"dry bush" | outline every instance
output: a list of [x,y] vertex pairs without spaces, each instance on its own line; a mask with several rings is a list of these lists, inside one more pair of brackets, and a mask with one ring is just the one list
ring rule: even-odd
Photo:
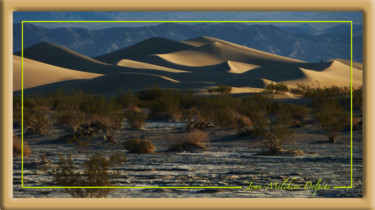
[[[53,170],[53,179],[55,183],[59,186],[71,186],[94,187],[102,187],[111,186],[114,178],[118,177],[119,173],[117,172],[110,172],[109,168],[117,165],[122,164],[127,160],[124,154],[120,152],[116,152],[109,158],[107,158],[101,154],[97,154],[90,157],[84,163],[83,167],[75,165],[70,154],[66,158],[59,154],[60,159],[57,168]],[[72,197],[77,198],[105,198],[112,189],[108,188],[64,188]],[[81,168],[83,168],[83,172],[80,171]]]
[[49,130],[49,122],[47,118],[46,113],[44,110],[36,108],[30,109],[26,107],[24,107],[23,115],[23,119],[24,129],[26,133],[37,134],[45,135],[48,134]]
[[234,113],[234,117],[236,121],[237,127],[237,129],[247,128],[251,128],[253,124],[252,123],[252,122],[249,117],[236,113]]
[[209,142],[209,138],[207,133],[200,130],[194,129],[189,132],[182,134],[184,135],[176,136],[172,136],[174,143],[168,150],[171,151],[183,151],[191,149],[206,149],[206,143]]
[[203,148],[206,148],[206,144],[209,140],[208,135],[206,132],[198,130],[193,130],[185,134],[183,141],[183,143],[188,144],[192,144],[200,146]]
[[128,150],[131,153],[139,153],[144,154],[149,153],[153,153],[155,149],[155,146],[151,141],[147,140],[142,140],[139,138],[133,138],[123,143],[124,148]]
[[[15,135],[13,137],[13,154],[19,156],[21,156],[22,152],[22,141],[19,136]],[[27,142],[25,140],[23,143],[23,157],[26,157],[30,155],[31,153],[31,149]]]
[[138,129],[142,128],[144,122],[147,117],[147,115],[141,112],[131,112],[131,111],[126,114],[127,118],[127,120],[129,124],[132,129]]
[[90,146],[91,144],[92,137],[88,135],[82,133],[80,134],[73,134],[73,136],[67,140],[67,143],[73,146],[78,152],[82,152],[87,149],[86,148]]
[[61,125],[66,129],[74,133],[77,133],[77,131],[85,120],[85,114],[79,111],[61,110],[63,111],[54,112],[54,117],[57,123],[57,124]]

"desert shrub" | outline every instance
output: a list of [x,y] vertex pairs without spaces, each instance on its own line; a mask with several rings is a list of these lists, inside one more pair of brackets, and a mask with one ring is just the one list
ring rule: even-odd
[[198,109],[194,107],[191,107],[187,109],[184,109],[180,112],[182,112],[182,118],[185,120],[189,121],[197,119],[201,114],[199,110]]
[[156,119],[180,119],[182,116],[180,108],[179,99],[173,95],[167,94],[164,95],[154,100],[150,108],[151,110],[151,116],[149,117]]
[[[21,118],[22,108],[22,102],[21,95],[18,95],[13,97],[13,123],[14,127],[21,128],[22,122]],[[37,105],[34,100],[28,97],[24,97],[23,106],[24,111],[26,110],[27,113],[23,113],[25,118],[25,114],[29,114],[30,112],[30,110],[34,109],[38,106]]]
[[349,96],[350,94],[350,87],[344,87],[332,86],[323,88],[319,87],[311,87],[306,85],[296,84],[299,86],[296,88],[291,89],[291,92],[297,94],[301,94],[303,97],[308,98],[323,98],[332,97],[345,96]]
[[139,91],[137,95],[140,100],[151,101],[157,98],[162,96],[163,95],[163,91],[158,85],[154,85],[154,87],[150,89],[146,90],[143,90]]
[[126,115],[127,120],[129,124],[132,129],[140,129],[142,126],[144,122],[144,121],[147,117],[147,115],[141,112],[137,112],[129,111]]
[[153,153],[155,149],[155,146],[151,141],[147,140],[142,140],[139,138],[133,138],[125,142],[124,143],[123,145],[125,149],[126,149],[131,153],[139,153],[143,154],[148,153]]
[[218,87],[214,88],[208,88],[207,91],[208,93],[212,94],[227,95],[231,93],[232,89],[232,87],[224,84],[220,84]]
[[328,138],[331,143],[335,143],[336,142],[335,138],[344,128],[347,123],[348,116],[348,112],[345,111],[340,104],[336,98],[331,99],[317,100],[314,104],[315,111],[314,112],[316,119],[320,125],[325,131]]
[[265,119],[266,119],[273,108],[272,97],[271,95],[266,95],[254,94],[256,95],[249,96],[242,98],[241,103],[241,104],[238,109],[238,112],[242,115],[249,117],[252,123],[253,129],[256,130],[260,127],[261,127],[264,120]]
[[120,92],[118,97],[116,98],[117,102],[117,103],[121,105],[121,107],[127,108],[137,106],[139,102],[139,98],[135,95],[133,93],[131,89],[129,89],[127,93]]
[[174,143],[169,149],[169,151],[184,151],[190,149],[206,149],[206,143],[209,142],[209,138],[207,133],[200,130],[195,129],[190,131],[179,136],[173,136],[173,139]]
[[298,125],[296,124],[300,123],[300,125],[304,125],[310,113],[310,109],[307,107],[302,105],[290,104],[289,107],[291,113],[295,123],[293,124]]
[[97,97],[92,94],[88,94],[81,91],[72,91],[68,94],[64,94],[53,102],[55,111],[54,113],[54,117],[58,125],[61,125],[74,133],[83,132],[87,134],[94,135],[101,132],[108,131],[121,128],[122,123],[124,119],[124,115],[121,106],[119,105],[114,97],[106,98],[103,96]]
[[353,91],[353,107],[354,109],[358,109],[362,110],[363,98],[362,87],[358,89]]
[[53,115],[55,120],[58,125],[62,125],[65,129],[74,133],[78,133],[77,132],[80,127],[85,121],[85,115],[83,112],[79,111],[66,110],[62,110],[58,112],[54,112],[54,114]]
[[71,138],[68,138],[67,143],[73,146],[78,152],[82,152],[88,147],[91,145],[92,137],[88,135],[86,135],[82,133],[78,134],[73,134]]
[[266,91],[272,93],[276,93],[285,92],[289,91],[289,90],[288,86],[282,83],[271,83],[266,86]]
[[37,108],[35,108],[31,109],[27,107],[24,107],[23,114],[23,120],[24,130],[26,133],[35,134],[39,134],[44,135],[48,134],[49,130],[48,131],[49,125],[49,121],[44,110]]
[[196,107],[200,112],[200,117],[213,124],[216,126],[226,128],[236,128],[236,120],[234,116],[235,111],[239,105],[240,99],[234,98],[229,95],[224,96],[216,96],[201,98],[196,105]]
[[252,122],[249,117],[236,113],[234,113],[234,117],[236,121],[236,129],[249,128],[251,128],[253,126]]
[[190,98],[183,98],[189,96],[189,94],[180,92],[181,91],[173,90],[162,89],[157,86],[152,89],[145,90],[141,90],[138,94],[139,100],[140,98],[139,106],[145,108],[149,108],[151,111],[149,117],[153,119],[180,119],[182,116],[180,106],[180,100],[183,99],[185,103],[189,103]]
[[290,110],[287,106],[280,106],[276,113],[270,114],[266,114],[258,118],[256,122],[256,129],[255,134],[259,136],[271,154],[275,154],[281,151],[284,144],[288,141],[290,136],[294,135],[294,130],[289,128],[293,122],[292,117]]
[[[59,155],[60,159],[56,169],[53,170],[53,179],[55,183],[59,186],[75,186],[100,187],[111,186],[114,178],[115,178],[120,174],[117,172],[113,172],[109,171],[110,168],[116,165],[122,164],[127,160],[124,154],[120,152],[114,152],[109,159],[101,154],[96,154],[89,157],[84,163],[83,167],[75,165],[70,154],[66,157]],[[107,197],[108,193],[113,189],[105,188],[64,188],[72,197],[77,198],[100,198]],[[83,168],[83,172],[80,171],[80,168]]]
[[[19,156],[21,156],[22,154],[22,141],[19,136],[15,135],[13,137],[13,154]],[[31,149],[27,142],[25,141],[24,140],[23,145],[23,157],[26,157],[30,155],[31,153]]]

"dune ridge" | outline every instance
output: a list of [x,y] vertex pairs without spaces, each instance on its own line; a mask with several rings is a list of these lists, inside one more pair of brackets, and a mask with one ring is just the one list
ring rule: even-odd
[[[260,51],[211,37],[203,36],[192,40],[176,41],[160,38],[152,38],[131,46],[99,57],[95,59],[89,58],[59,46],[48,43],[40,43],[29,48],[24,51],[25,58],[29,66],[25,66],[26,70],[40,76],[30,83],[25,84],[25,88],[30,88],[30,92],[42,91],[43,87],[52,89],[62,87],[83,89],[95,93],[113,93],[121,89],[143,89],[151,87],[155,84],[165,88],[191,89],[199,93],[207,93],[206,89],[222,84],[233,86],[233,93],[258,92],[271,83],[283,83],[291,87],[295,87],[299,84],[314,86],[328,87],[334,85],[341,87],[350,85],[350,61],[338,59],[320,63],[308,63],[298,60]],[[362,64],[353,62],[353,87],[358,88],[362,86]],[[19,57],[15,55],[15,83],[14,90],[19,90]]]
[[[43,85],[58,82],[79,79],[90,79],[101,76],[103,75],[101,74],[92,73],[73,70],[55,66],[26,58],[24,58],[24,79],[23,88],[26,89]],[[13,91],[21,90],[22,84],[21,77],[22,79],[21,57],[14,54],[13,59]]]

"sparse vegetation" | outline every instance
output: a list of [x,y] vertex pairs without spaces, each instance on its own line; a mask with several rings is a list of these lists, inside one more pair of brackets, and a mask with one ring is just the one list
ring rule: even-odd
[[209,88],[208,87],[207,92],[211,94],[226,95],[230,94],[232,90],[232,87],[224,84],[219,85],[218,87],[214,88]]
[[203,131],[195,129],[190,131],[179,136],[173,136],[173,141],[175,142],[168,151],[179,151],[181,152],[187,150],[202,149],[206,149],[207,147],[207,142],[209,142],[209,138],[207,133]]
[[35,134],[39,134],[44,135],[48,134],[49,130],[49,120],[47,119],[46,112],[45,110],[37,108],[33,108],[31,109],[27,107],[24,107],[23,114],[23,121],[24,129],[26,133]]
[[129,111],[126,115],[127,120],[129,124],[132,129],[138,129],[142,128],[144,121],[147,117],[147,115],[141,112]]
[[86,135],[82,133],[78,134],[73,134],[72,137],[67,140],[67,143],[75,147],[78,152],[83,152],[88,147],[91,145],[92,137],[88,135]]
[[123,143],[124,148],[128,150],[131,153],[141,153],[139,154],[153,153],[155,149],[155,146],[151,141],[147,140],[142,140],[139,138],[133,138]]
[[316,100],[314,104],[315,110],[315,116],[321,127],[325,130],[326,134],[329,139],[329,142],[334,143],[336,143],[336,137],[344,128],[347,123],[348,116],[348,112],[345,111],[340,104],[337,99],[338,98],[332,98],[328,99],[324,99]]
[[282,146],[288,141],[290,136],[294,134],[293,130],[289,128],[292,123],[292,116],[287,106],[280,106],[276,113],[265,115],[269,117],[264,117],[257,120],[257,126],[256,133],[262,140],[265,145],[268,149],[270,154],[277,154],[282,150]]
[[322,88],[320,87],[311,87],[306,85],[298,84],[298,86],[299,87],[290,89],[290,92],[297,94],[299,94],[306,98],[326,98],[330,97],[349,96],[350,94],[350,87],[340,87],[334,86]]
[[310,113],[310,109],[307,107],[302,105],[290,104],[289,107],[291,113],[293,118],[294,122],[293,124],[296,126],[304,126],[307,119]]
[[[101,154],[93,155],[86,160],[83,165],[83,171],[80,170],[81,166],[75,165],[70,154],[66,157],[59,155],[60,159],[57,168],[53,170],[53,179],[55,183],[59,186],[76,186],[99,187],[111,186],[113,183],[113,179],[119,175],[119,173],[110,171],[109,169],[117,165],[122,164],[126,161],[126,157],[123,153],[119,152],[114,152],[109,159]],[[75,198],[105,198],[112,189],[108,188],[65,188],[65,191]]]
[[363,98],[363,96],[362,87],[358,89],[353,91],[353,107],[354,109],[358,109],[362,110]]
[[[13,155],[20,156],[22,155],[22,141],[20,137],[16,135],[14,135],[13,138]],[[23,157],[26,157],[30,155],[31,153],[31,149],[27,142],[25,140],[23,143]]]
[[289,91],[289,90],[288,86],[282,83],[271,83],[266,86],[266,91],[272,93],[278,93],[285,92]]

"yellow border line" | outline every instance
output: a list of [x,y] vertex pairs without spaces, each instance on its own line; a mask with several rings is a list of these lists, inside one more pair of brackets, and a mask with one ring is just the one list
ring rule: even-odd
[[144,188],[162,188],[185,189],[202,189],[213,188],[217,189],[222,188],[239,189],[243,187],[239,186],[227,186],[229,187],[211,186],[202,187],[198,186],[189,186],[153,187],[154,186],[125,187],[107,186],[109,187],[91,186],[48,186],[44,187],[30,186],[24,186],[23,171],[23,137],[24,139],[23,130],[23,71],[24,67],[23,62],[23,48],[24,44],[23,33],[23,29],[24,23],[350,23],[350,31],[351,35],[350,39],[350,55],[350,68],[351,72],[350,85],[350,124],[351,155],[351,180],[350,178],[351,183],[350,186],[333,186],[333,188],[340,189],[349,189],[353,188],[353,66],[353,21],[164,21],[160,20],[154,21],[146,20],[144,21],[22,21],[21,28],[21,69],[22,75],[21,82],[22,80],[21,89],[21,139],[22,137],[21,172],[22,188],[57,188],[104,188],[102,189],[111,188],[137,188],[135,189]]

